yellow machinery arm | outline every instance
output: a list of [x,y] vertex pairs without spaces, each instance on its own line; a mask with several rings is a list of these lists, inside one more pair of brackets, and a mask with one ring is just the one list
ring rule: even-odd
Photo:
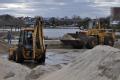
[[[34,45],[33,43],[33,55],[34,53],[33,57],[35,60],[35,57],[41,55],[41,54],[45,54],[46,49],[45,46],[43,32],[43,19],[40,17],[38,17],[36,21],[36,24],[34,26],[33,41]],[[40,53],[39,54],[39,52],[40,52]]]

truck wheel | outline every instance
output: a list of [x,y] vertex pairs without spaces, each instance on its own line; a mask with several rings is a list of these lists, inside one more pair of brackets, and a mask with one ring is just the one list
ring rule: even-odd
[[86,48],[88,49],[92,49],[94,47],[98,44],[97,38],[95,37],[89,37],[88,42],[86,44]]
[[15,54],[15,61],[18,63],[22,63],[24,61],[22,53],[22,51],[18,49],[17,50]]
[[104,45],[114,46],[114,41],[112,37],[108,36],[107,35],[104,39]]

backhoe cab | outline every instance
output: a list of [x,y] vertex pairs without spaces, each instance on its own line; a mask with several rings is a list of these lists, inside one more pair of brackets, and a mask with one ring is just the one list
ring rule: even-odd
[[9,60],[13,60],[17,62],[18,63],[20,63],[24,61],[25,60],[33,60],[38,62],[39,63],[45,63],[45,57],[46,49],[44,41],[43,30],[43,22],[42,17],[41,19],[40,17],[36,19],[36,25],[35,23],[34,28],[27,28],[23,29],[20,31],[20,35],[19,42],[17,48],[10,48],[9,56]]

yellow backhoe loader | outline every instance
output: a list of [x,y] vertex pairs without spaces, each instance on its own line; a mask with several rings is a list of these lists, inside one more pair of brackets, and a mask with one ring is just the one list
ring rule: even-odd
[[17,62],[18,63],[24,62],[24,60],[33,60],[39,63],[44,63],[45,61],[45,57],[46,49],[44,41],[43,28],[43,19],[40,17],[39,16],[36,20],[36,22],[34,26],[34,28],[25,28],[20,31],[20,36],[19,41],[17,47],[18,48],[10,48],[9,55],[9,60],[13,60]]

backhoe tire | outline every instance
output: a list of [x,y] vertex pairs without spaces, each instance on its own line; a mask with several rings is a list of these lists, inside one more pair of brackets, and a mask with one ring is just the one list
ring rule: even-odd
[[15,52],[14,50],[12,55],[9,54],[8,59],[11,60],[15,61],[15,55],[16,57]]
[[24,61],[22,53],[22,49],[17,49],[15,55],[15,59],[16,63],[22,63]]
[[37,63],[41,64],[45,64],[46,54],[45,53],[41,56],[42,57],[36,60],[37,62]]
[[114,46],[114,41],[112,37],[108,36],[107,35],[104,39],[104,45]]
[[98,43],[98,41],[96,37],[92,36],[91,35],[88,39],[88,40],[85,46],[86,46],[87,49],[91,49],[97,45]]
[[13,61],[16,61],[16,50],[15,52],[14,50],[13,54],[12,58],[13,56]]
[[9,53],[8,60],[13,60],[13,55],[10,55]]

